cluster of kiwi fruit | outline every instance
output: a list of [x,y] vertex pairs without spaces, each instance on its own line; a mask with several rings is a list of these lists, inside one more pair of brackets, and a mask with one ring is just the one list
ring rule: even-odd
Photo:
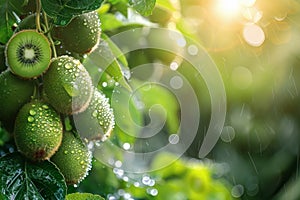
[[[93,141],[103,141],[108,138],[114,126],[114,116],[108,100],[103,93],[93,86],[91,78],[86,68],[78,58],[82,58],[87,54],[93,51],[98,44],[101,32],[99,19],[96,11],[81,14],[76,16],[65,26],[56,26],[52,23],[51,18],[41,11],[37,12],[41,8],[33,10],[25,16],[15,29],[14,33],[7,43],[0,45],[0,96],[0,119],[1,125],[11,132],[18,151],[34,162],[41,162],[45,160],[49,160],[56,164],[65,178],[67,184],[77,184],[86,176],[91,166],[92,152],[87,148],[87,143]],[[67,128],[66,119],[74,126]],[[75,118],[82,126],[75,127]]]

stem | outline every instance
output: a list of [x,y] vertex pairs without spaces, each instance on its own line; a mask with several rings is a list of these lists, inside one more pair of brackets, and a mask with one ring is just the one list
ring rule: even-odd
[[56,58],[57,56],[55,45],[50,32],[50,29],[48,21],[47,14],[43,11],[44,22],[45,22],[47,36],[50,42],[52,48],[53,56],[54,57]]
[[39,99],[40,97],[39,85],[39,81],[37,78],[35,81],[34,89],[32,97],[32,99]]
[[41,8],[41,4],[40,0],[36,0],[36,25],[38,32],[42,32],[42,31],[40,23],[40,18]]

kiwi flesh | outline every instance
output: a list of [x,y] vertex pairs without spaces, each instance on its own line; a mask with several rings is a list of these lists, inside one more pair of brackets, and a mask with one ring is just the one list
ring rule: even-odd
[[60,117],[56,111],[48,104],[38,100],[35,100],[31,102],[24,105],[20,110],[17,115],[15,123],[14,132],[15,142],[18,150],[24,155],[28,158],[34,161],[40,161],[48,159],[56,152],[60,145],[62,140],[63,132],[63,128],[62,123]]
[[82,112],[87,108],[91,99],[93,90],[92,82],[91,78],[89,74],[80,61],[72,57],[66,55],[51,59],[49,70],[45,73],[43,82],[44,86],[44,90],[48,100],[51,105],[59,112],[67,115]]
[[87,141],[98,140],[105,141],[110,135],[115,124],[113,111],[109,104],[108,100],[103,93],[102,93],[95,88],[94,87],[94,91],[92,99],[87,109],[83,112],[73,116],[76,129],[79,134],[83,140],[89,140]]
[[87,176],[88,172],[91,168],[91,164],[92,158],[91,153],[88,149],[86,145],[82,142],[80,138],[75,137],[75,135],[71,132],[64,132],[62,141],[61,145],[56,153],[52,156],[51,160],[60,170],[64,177],[67,184],[77,184]]
[[0,74],[0,110],[0,119],[9,130],[11,130],[13,126],[15,118],[19,110],[22,106],[30,101],[34,91],[34,82],[31,80],[23,80],[11,73],[11,71],[7,69]]
[[83,54],[91,52],[94,48],[99,42],[100,35],[101,33],[100,22],[97,11],[92,11],[94,12],[85,13],[77,16],[73,18],[69,24],[65,26],[54,27],[52,32],[52,36],[56,39],[60,40],[65,47],[68,51],[76,53]]
[[6,56],[6,63],[13,73],[21,77],[26,78],[35,78],[39,76],[48,69],[50,63],[51,57],[51,51],[50,44],[48,40],[44,35],[40,33],[35,30],[23,30],[13,35],[7,44],[5,52]]

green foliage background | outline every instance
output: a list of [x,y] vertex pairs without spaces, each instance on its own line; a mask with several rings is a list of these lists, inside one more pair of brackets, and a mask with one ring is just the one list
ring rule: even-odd
[[[108,199],[159,199],[163,200],[204,199],[299,199],[299,151],[300,137],[299,133],[300,115],[299,99],[300,33],[300,3],[296,0],[279,0],[273,1],[257,0],[253,6],[243,8],[248,14],[240,13],[229,19],[222,18],[214,12],[213,7],[219,1],[191,0],[128,0],[86,1],[62,1],[42,0],[43,9],[53,18],[55,24],[64,25],[75,15],[97,9],[101,20],[102,40],[97,50],[84,59],[83,63],[98,86],[108,97],[112,97],[117,82],[127,89],[120,99],[127,99],[130,95],[130,89],[142,81],[137,79],[127,80],[126,74],[139,65],[158,61],[168,66],[175,60],[181,64],[177,71],[186,77],[195,90],[201,110],[201,121],[196,138],[183,157],[165,168],[144,174],[133,174],[124,172],[118,165],[113,168],[108,167],[95,158],[90,174],[80,185],[66,189],[59,173],[50,162],[42,163],[40,177],[32,177],[32,173],[23,169],[26,162],[14,154],[10,154],[14,148],[7,131],[1,128],[0,135],[1,155],[8,155],[0,158],[0,176],[12,179],[4,173],[8,160],[15,161],[11,165],[20,169],[20,180],[26,174],[26,181],[33,179],[41,179],[49,173],[53,174],[48,183],[58,191],[54,183],[61,184],[62,194],[79,192],[88,194],[82,194],[82,198],[101,199],[97,196],[91,197],[93,193]],[[227,99],[227,113],[225,125],[220,140],[206,159],[198,159],[199,143],[203,138],[210,120],[210,97],[204,81],[200,76],[194,77],[195,71],[192,66],[172,53],[151,49],[135,51],[124,55],[118,46],[109,39],[111,35],[137,27],[162,27],[180,30],[183,34],[200,43],[216,63],[225,84]],[[162,87],[154,86],[149,90],[139,93],[145,109],[140,110],[135,100],[130,101],[129,114],[125,103],[112,104],[113,108],[124,114],[126,119],[131,117],[137,125],[145,125],[148,121],[148,110],[155,104],[163,105],[168,114],[165,127],[151,144],[163,140],[176,131],[180,122],[178,113],[179,107],[176,98]],[[21,6],[27,6],[27,0],[21,4],[16,1],[0,0],[0,18],[5,20],[0,20],[0,43],[4,46],[13,33],[12,29],[18,22],[17,16],[25,15]],[[133,137],[139,134],[132,122],[124,120],[122,126],[126,126],[132,136],[127,135],[117,124],[110,139],[113,144],[121,147],[126,143],[141,151],[140,146],[144,146],[146,142]],[[245,23],[254,23],[261,27],[265,35],[265,41],[258,47],[251,46],[244,38],[243,31]],[[150,171],[175,158],[172,154],[164,153],[157,156],[149,165]],[[41,191],[47,193],[41,184],[37,184],[37,189],[27,188],[23,191]],[[153,37],[152,41],[168,42],[168,36]],[[102,147],[108,152],[113,152],[109,143],[102,143]],[[124,157],[115,152],[116,163],[122,163]],[[253,21],[259,10],[263,13],[258,21]],[[2,179],[0,191],[12,189],[6,187]],[[80,194],[73,194],[66,199],[79,199]],[[158,117],[163,114],[158,112],[154,114]],[[143,162],[131,164],[139,166]],[[154,74],[150,69],[147,73]],[[153,146],[147,150],[157,148]],[[62,199],[56,195],[55,199]]]

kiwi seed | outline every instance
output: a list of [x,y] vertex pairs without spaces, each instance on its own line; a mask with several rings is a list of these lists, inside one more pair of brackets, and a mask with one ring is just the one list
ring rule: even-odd
[[21,77],[26,78],[34,78],[39,76],[49,67],[51,56],[51,51],[50,44],[47,38],[43,34],[39,33],[35,30],[23,30],[13,35],[7,44],[5,53],[7,58],[6,62],[9,67],[13,73]]

